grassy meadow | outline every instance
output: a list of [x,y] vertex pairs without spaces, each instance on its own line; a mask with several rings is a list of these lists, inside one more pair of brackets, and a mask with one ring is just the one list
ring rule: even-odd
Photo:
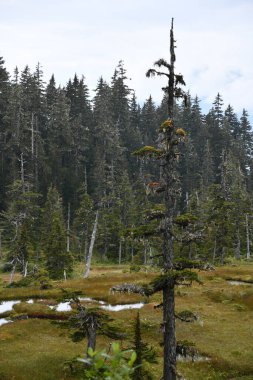
[[[84,353],[86,349],[86,342],[73,343],[71,339],[69,330],[62,328],[55,320],[57,312],[50,309],[48,305],[54,305],[61,296],[62,288],[73,291],[78,291],[84,296],[91,297],[112,304],[132,303],[142,301],[146,302],[140,313],[143,340],[153,345],[158,355],[158,364],[149,365],[149,369],[157,380],[161,378],[162,370],[161,364],[162,350],[160,344],[162,337],[160,326],[162,319],[162,312],[160,308],[153,308],[161,302],[161,294],[156,294],[148,299],[139,295],[127,294],[110,294],[111,285],[123,283],[147,283],[158,274],[154,272],[147,273],[143,270],[137,273],[130,273],[128,266],[94,266],[88,279],[81,279],[82,268],[77,267],[72,280],[53,282],[53,288],[46,290],[31,287],[21,288],[5,288],[10,275],[1,273],[0,300],[35,299],[33,305],[25,302],[15,305],[11,316],[28,315],[28,319],[20,320],[0,326],[0,380],[69,380],[76,379],[65,363],[75,357]],[[178,362],[178,371],[188,380],[253,380],[253,264],[237,263],[232,266],[225,266],[209,272],[200,271],[199,275],[203,285],[195,283],[191,287],[179,286],[176,290],[176,311],[190,310],[198,315],[198,320],[188,323],[177,320],[177,339],[191,341],[205,360],[193,362]],[[115,319],[114,324],[128,334],[127,339],[121,342],[123,348],[129,347],[133,338],[133,324],[137,313],[135,309],[107,313]],[[109,339],[99,335],[97,348],[109,347]],[[67,318],[70,312],[59,312],[59,319]],[[233,285],[228,282],[237,280],[248,282],[238,285]]]

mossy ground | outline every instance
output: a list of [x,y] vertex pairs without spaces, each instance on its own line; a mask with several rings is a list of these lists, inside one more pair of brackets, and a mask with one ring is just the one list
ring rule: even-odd
[[[195,342],[197,350],[203,355],[210,359],[193,363],[178,363],[178,368],[187,380],[253,380],[253,332],[252,321],[253,299],[253,284],[233,286],[225,279],[253,280],[253,264],[238,263],[237,266],[217,268],[215,272],[199,272],[203,285],[195,284],[191,287],[177,287],[176,292],[176,311],[191,310],[199,316],[198,322],[186,323],[177,320],[177,339]],[[64,363],[74,357],[82,354],[85,350],[85,342],[73,343],[69,336],[69,331],[60,328],[56,322],[45,319],[38,319],[30,318],[26,320],[21,320],[0,327],[0,380],[47,380],[74,379],[70,372],[64,368]],[[1,299],[37,298],[58,299],[61,295],[61,288],[80,291],[83,295],[105,300],[110,303],[122,303],[137,302],[144,299],[140,295],[122,294],[109,294],[109,290],[112,285],[124,282],[132,282],[141,283],[151,281],[157,274],[144,272],[130,273],[127,266],[112,266],[102,267],[96,266],[91,272],[90,279],[81,279],[82,268],[76,268],[73,280],[53,282],[53,289],[43,290],[32,288],[4,288],[5,282],[9,280],[7,275],[2,275],[0,294]],[[148,302],[140,311],[143,340],[152,344],[160,357],[159,364],[150,367],[155,379],[160,379],[162,370],[161,361],[162,349],[160,345],[162,338],[160,327],[162,316],[162,311],[153,307],[162,301],[159,293],[151,297]],[[124,348],[131,344],[131,335],[136,314],[136,310],[125,310],[120,312],[110,312],[116,324],[129,334],[128,338],[122,342]],[[30,315],[38,313],[50,314],[52,312],[46,306],[38,303],[32,304],[23,303],[16,307],[16,312]],[[98,341],[98,348],[108,346],[109,340],[99,336]]]

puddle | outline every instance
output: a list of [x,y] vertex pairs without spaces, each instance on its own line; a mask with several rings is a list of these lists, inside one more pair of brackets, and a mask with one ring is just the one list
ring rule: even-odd
[[[116,311],[114,312],[130,309],[139,309],[143,307],[144,305],[144,303],[127,304],[123,305],[113,305],[107,304],[103,301],[96,301],[96,300],[80,298],[80,301],[82,301],[98,303],[100,308],[107,311]],[[59,304],[55,306],[49,306],[50,308],[55,310],[58,311],[70,311],[72,310],[71,306],[69,302],[68,302],[59,303]]]
[[250,286],[248,285],[253,285],[253,283],[243,281],[233,280],[228,280],[227,282],[232,285],[238,286],[241,285],[245,285]]
[[105,305],[106,303],[106,302],[94,299],[87,297],[80,297],[79,300],[84,302],[97,303],[101,305]]
[[89,297],[79,297],[80,302],[81,301],[88,302],[98,302],[96,300]]
[[1,301],[0,306],[0,313],[5,313],[3,312],[11,311],[13,307],[13,305],[22,302],[19,300],[13,300],[11,301]]
[[[94,303],[98,305],[101,309],[108,311],[114,311],[114,312],[131,309],[139,309],[143,307],[145,303],[124,304],[112,305],[107,303],[103,301],[99,301],[91,298],[85,297],[80,297],[80,301],[90,303]],[[25,300],[18,300],[6,301],[2,301],[0,305],[0,313],[11,311],[13,307],[13,305],[17,304],[21,302],[26,302],[30,304],[31,304],[35,303],[33,299],[32,299]],[[50,309],[54,310],[58,312],[72,311],[71,303],[69,302],[61,302],[56,305],[48,305]],[[3,319],[0,319],[0,326],[11,321],[5,319],[5,318],[1,318]]]
[[208,361],[212,360],[208,357],[200,355],[195,355],[193,356],[189,355],[183,356],[185,355],[177,355],[177,360],[181,362],[197,362]]
[[131,309],[139,309],[143,307],[144,305],[144,303],[136,303],[134,304],[116,305],[109,305],[111,304],[101,306],[101,309],[109,311],[119,311]]
[[5,324],[13,322],[12,321],[5,318],[0,318],[0,326],[4,325]]
[[55,306],[49,306],[50,308],[60,312],[63,311],[72,311],[72,308],[69,302],[62,302],[57,305]]

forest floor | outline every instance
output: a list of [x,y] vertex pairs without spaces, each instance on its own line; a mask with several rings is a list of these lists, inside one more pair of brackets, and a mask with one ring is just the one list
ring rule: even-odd
[[[110,294],[110,289],[113,285],[123,283],[147,283],[158,274],[154,272],[148,273],[143,272],[129,273],[129,266],[94,266],[88,279],[81,279],[82,268],[77,267],[72,280],[53,282],[53,289],[43,290],[34,287],[18,288],[5,288],[10,274],[0,274],[0,300],[20,300],[35,299],[33,304],[23,302],[14,306],[15,311],[11,313],[30,315],[29,318],[0,326],[0,380],[70,380],[75,379],[65,362],[85,352],[85,341],[77,343],[71,342],[69,329],[61,329],[58,323],[49,319],[33,318],[39,314],[51,315],[52,311],[48,305],[53,304],[62,296],[62,288],[71,291],[79,291],[84,296],[102,300],[112,305],[133,303],[142,301],[146,304],[139,310],[141,320],[143,341],[153,345],[159,357],[158,364],[149,365],[149,369],[157,380],[161,378],[162,370],[162,348],[160,344],[162,337],[160,326],[162,319],[162,312],[160,308],[153,308],[161,302],[161,294],[158,293],[148,299],[139,295],[127,294]],[[187,323],[177,320],[177,339],[193,342],[204,360],[193,362],[178,362],[178,370],[188,380],[253,380],[253,263],[238,263],[233,266],[225,266],[209,272],[200,271],[199,276],[203,283],[202,285],[195,283],[190,287],[176,287],[176,311],[190,310],[199,317],[196,321]],[[113,317],[116,325],[128,333],[128,337],[121,343],[123,348],[130,347],[133,339],[133,327],[137,312],[136,308],[127,310],[106,312]],[[97,349],[109,347],[109,339],[99,335]],[[10,315],[5,313],[0,318]]]

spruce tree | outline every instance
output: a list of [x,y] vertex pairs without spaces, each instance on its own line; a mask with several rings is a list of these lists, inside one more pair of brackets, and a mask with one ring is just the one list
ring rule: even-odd
[[[135,152],[138,157],[156,159],[159,163],[161,172],[160,177],[160,188],[163,189],[164,195],[163,199],[165,208],[163,221],[161,225],[161,231],[163,235],[163,246],[162,251],[164,275],[154,280],[152,293],[161,289],[163,293],[163,320],[162,327],[163,335],[164,355],[163,380],[176,380],[176,346],[175,323],[175,286],[179,278],[185,278],[186,274],[177,274],[174,270],[174,247],[173,220],[175,215],[175,211],[178,188],[178,180],[176,170],[179,153],[177,148],[180,142],[185,136],[185,131],[181,128],[177,128],[174,118],[174,103],[176,98],[182,98],[186,101],[186,94],[182,91],[181,86],[185,84],[182,74],[176,75],[174,71],[175,58],[174,43],[173,18],[170,33],[170,63],[163,59],[158,60],[155,64],[158,69],[150,69],[147,73],[148,77],[157,75],[164,76],[168,79],[168,84],[164,89],[167,95],[168,117],[161,125],[159,129],[159,147],[146,146]],[[166,71],[159,71],[160,68]]]
[[8,261],[14,266],[21,269],[22,274],[25,274],[25,270],[28,260],[34,263],[36,259],[35,254],[39,242],[38,239],[38,222],[40,215],[40,210],[39,201],[40,195],[32,191],[31,185],[27,181],[24,183],[20,180],[16,180],[9,188],[7,194],[7,209],[1,213],[3,220],[3,224],[4,230],[3,235],[6,241],[6,245],[9,252],[7,256]]
[[[85,174],[84,167],[87,166],[91,148],[90,137],[90,132],[92,125],[92,116],[90,103],[88,89],[84,82],[84,76],[79,80],[75,74],[73,81],[69,80],[66,90],[66,96],[70,103],[70,108],[69,113],[71,134],[72,138],[70,142],[70,162],[72,170],[71,171],[71,179],[72,187],[78,187],[78,181],[84,181],[84,176]],[[69,193],[69,198],[72,196]]]
[[56,279],[64,278],[64,270],[68,276],[72,270],[72,257],[70,253],[66,251],[66,231],[63,217],[62,202],[59,194],[55,187],[50,187],[48,192],[47,199],[43,213],[42,232],[42,245],[46,261],[46,266],[51,278]]
[[94,101],[94,111],[93,109],[94,123],[92,133],[93,152],[92,153],[92,170],[91,174],[92,184],[91,188],[92,188],[96,198],[98,199],[109,194],[115,194],[115,186],[122,170],[124,166],[124,162],[122,154],[123,150],[120,143],[120,134],[118,124],[113,122],[112,107],[111,90],[107,83],[100,77],[98,84]]
[[157,131],[155,127],[157,125],[157,121],[156,108],[152,98],[151,95],[150,96],[145,102],[141,111],[140,130],[141,132],[142,142],[145,146],[146,145],[151,143],[154,144],[157,138]]
[[[45,143],[46,164],[43,172],[43,189],[47,190],[52,182],[61,192],[63,194],[63,198],[66,204],[69,198],[69,194],[73,193],[73,186],[70,181],[73,177],[73,172],[71,164],[71,157],[72,135],[69,116],[70,108],[68,100],[63,89],[58,88],[56,92],[54,91],[53,82],[50,82],[50,88],[52,99],[52,104],[48,98],[47,121],[47,131]],[[49,95],[49,86],[47,89],[47,95]]]
[[224,136],[224,127],[223,129],[224,120],[223,109],[222,111],[223,101],[221,95],[218,93],[213,104],[213,107],[207,115],[205,120],[207,125],[209,136],[210,134],[210,147],[213,153],[213,158],[214,168],[216,176],[216,181],[220,180],[220,173],[219,168],[221,161],[222,150],[224,147],[224,141],[226,144],[226,140]]

